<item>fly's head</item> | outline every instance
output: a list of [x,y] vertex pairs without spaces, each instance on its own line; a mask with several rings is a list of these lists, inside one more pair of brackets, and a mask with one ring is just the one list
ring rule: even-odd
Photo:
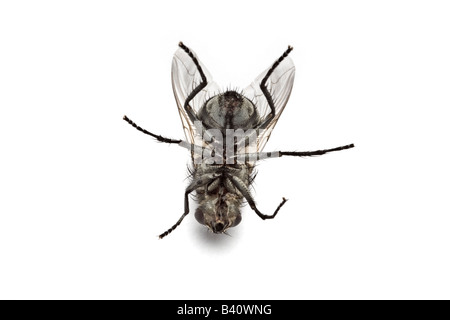
[[258,123],[259,117],[254,104],[244,96],[235,91],[227,91],[217,95],[208,100],[200,111],[200,118],[204,123],[205,126],[211,128],[228,128],[228,127],[245,129],[254,128]]
[[228,228],[237,226],[241,220],[240,205],[238,199],[235,199],[235,195],[229,194],[222,196],[217,194],[207,195],[204,201],[201,202],[195,213],[195,217],[198,222],[207,226],[213,233],[224,233]]

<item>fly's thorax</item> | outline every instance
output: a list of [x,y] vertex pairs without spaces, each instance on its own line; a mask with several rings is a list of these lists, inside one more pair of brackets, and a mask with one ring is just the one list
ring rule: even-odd
[[242,95],[234,91],[228,91],[215,96],[205,102],[205,103],[199,112],[199,118],[203,123],[206,128],[224,129],[227,128],[238,129],[236,128],[246,129],[255,128],[259,122],[259,116],[255,106],[251,101]]
[[227,193],[223,194],[219,193],[210,194],[206,193],[202,198],[203,198],[195,212],[195,217],[198,222],[207,226],[212,231],[215,233],[224,233],[228,228],[236,226],[240,223],[241,219],[240,206],[242,202],[242,199],[236,195],[231,193]]

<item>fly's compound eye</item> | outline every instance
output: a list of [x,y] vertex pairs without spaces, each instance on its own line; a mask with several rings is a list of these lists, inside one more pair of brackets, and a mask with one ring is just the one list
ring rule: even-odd
[[238,214],[235,219],[231,226],[229,227],[234,227],[236,226],[241,222],[242,218],[240,214]]
[[203,211],[198,208],[195,213],[195,217],[197,221],[201,224],[205,224],[205,221]]

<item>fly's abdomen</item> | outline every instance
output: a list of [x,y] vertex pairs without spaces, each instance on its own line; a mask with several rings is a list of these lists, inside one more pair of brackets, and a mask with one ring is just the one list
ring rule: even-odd
[[253,128],[259,123],[259,117],[254,104],[248,99],[242,95],[234,91],[228,91],[215,96],[206,102],[199,112],[199,117],[205,127],[209,129],[246,129]]

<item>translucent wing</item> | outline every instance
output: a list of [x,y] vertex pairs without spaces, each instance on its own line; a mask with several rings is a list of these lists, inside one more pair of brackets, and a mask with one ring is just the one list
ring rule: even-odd
[[[201,76],[196,65],[185,51],[181,48],[179,48],[174,55],[172,63],[172,85],[174,93],[186,138],[189,143],[201,146],[202,145],[201,132],[198,131],[190,119],[184,108],[184,104],[188,96],[201,82]],[[219,93],[220,89],[216,83],[212,81],[212,77],[210,73],[200,61],[195,53],[191,49],[191,51],[197,59],[207,79],[207,86],[196,95],[193,100],[191,100],[190,105],[196,113],[197,113],[206,100],[212,96]]]
[[[261,153],[270,137],[271,133],[275,126],[289,99],[292,90],[295,74],[295,67],[291,57],[286,57],[276,68],[268,79],[266,85],[271,96],[274,102],[275,110],[275,116],[266,127],[259,132],[257,140],[257,151]],[[271,112],[269,105],[265,96],[260,88],[260,84],[270,68],[270,67],[259,75],[244,91],[244,95],[255,103],[258,112],[263,122]]]

